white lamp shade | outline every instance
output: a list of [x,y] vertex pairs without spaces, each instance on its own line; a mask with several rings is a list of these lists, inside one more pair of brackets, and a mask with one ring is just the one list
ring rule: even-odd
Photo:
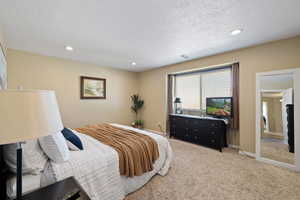
[[63,126],[57,102],[55,92],[53,91],[27,90],[0,90],[0,144],[6,144],[19,142],[40,137],[45,136],[56,133],[62,130]]

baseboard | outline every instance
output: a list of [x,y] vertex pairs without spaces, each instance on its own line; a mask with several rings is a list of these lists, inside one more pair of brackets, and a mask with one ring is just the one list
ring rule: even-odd
[[239,146],[237,145],[229,144],[228,147],[231,148],[235,149],[239,149]]
[[254,158],[256,157],[255,153],[248,152],[240,150],[239,149],[239,154],[248,156]]
[[290,164],[281,162],[280,161],[270,160],[272,159],[263,158],[259,157],[261,158],[257,158],[257,160],[265,163],[271,164],[276,166],[288,168],[288,169],[299,172],[295,166],[295,165]]

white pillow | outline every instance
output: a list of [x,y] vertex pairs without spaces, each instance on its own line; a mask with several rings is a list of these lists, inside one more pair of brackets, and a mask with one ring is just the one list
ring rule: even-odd
[[39,138],[39,141],[42,148],[46,155],[53,161],[57,163],[61,163],[69,160],[70,156],[70,153],[65,139],[61,132],[57,132],[59,133],[54,134]]
[[70,141],[66,140],[68,148],[70,149],[68,150],[75,151],[80,151],[80,149],[72,143]]
[[[33,140],[26,141],[23,145],[22,143],[22,173],[24,174],[28,173],[33,174],[38,174],[43,170],[46,163],[48,159],[40,147],[40,146],[37,139]],[[4,145],[4,158],[7,165],[12,172],[16,173],[17,163],[17,155],[16,151],[18,146],[15,142],[15,144],[12,144]]]

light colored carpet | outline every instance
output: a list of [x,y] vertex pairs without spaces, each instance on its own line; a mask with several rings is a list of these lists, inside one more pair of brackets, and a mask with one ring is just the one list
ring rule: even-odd
[[272,132],[268,132],[264,131],[266,132],[262,132],[262,138],[272,138],[279,139],[283,140],[284,138],[283,133]]
[[300,174],[289,170],[258,162],[251,158],[237,154],[234,150],[227,149],[222,153],[215,150],[173,139],[170,140],[174,153],[174,159],[170,170],[167,176],[163,177],[157,175],[141,189],[127,196],[126,200],[300,200]]
[[267,158],[278,161],[285,162],[285,163],[294,164],[294,154],[289,152],[288,146],[289,145],[285,144],[279,140],[273,139],[262,139],[261,142],[261,156],[265,158]]

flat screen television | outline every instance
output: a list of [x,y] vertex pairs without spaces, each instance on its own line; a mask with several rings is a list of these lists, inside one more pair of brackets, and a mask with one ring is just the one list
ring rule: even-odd
[[222,117],[227,118],[232,116],[232,97],[214,97],[210,98],[207,98],[206,101],[206,114],[209,115],[217,117]]

